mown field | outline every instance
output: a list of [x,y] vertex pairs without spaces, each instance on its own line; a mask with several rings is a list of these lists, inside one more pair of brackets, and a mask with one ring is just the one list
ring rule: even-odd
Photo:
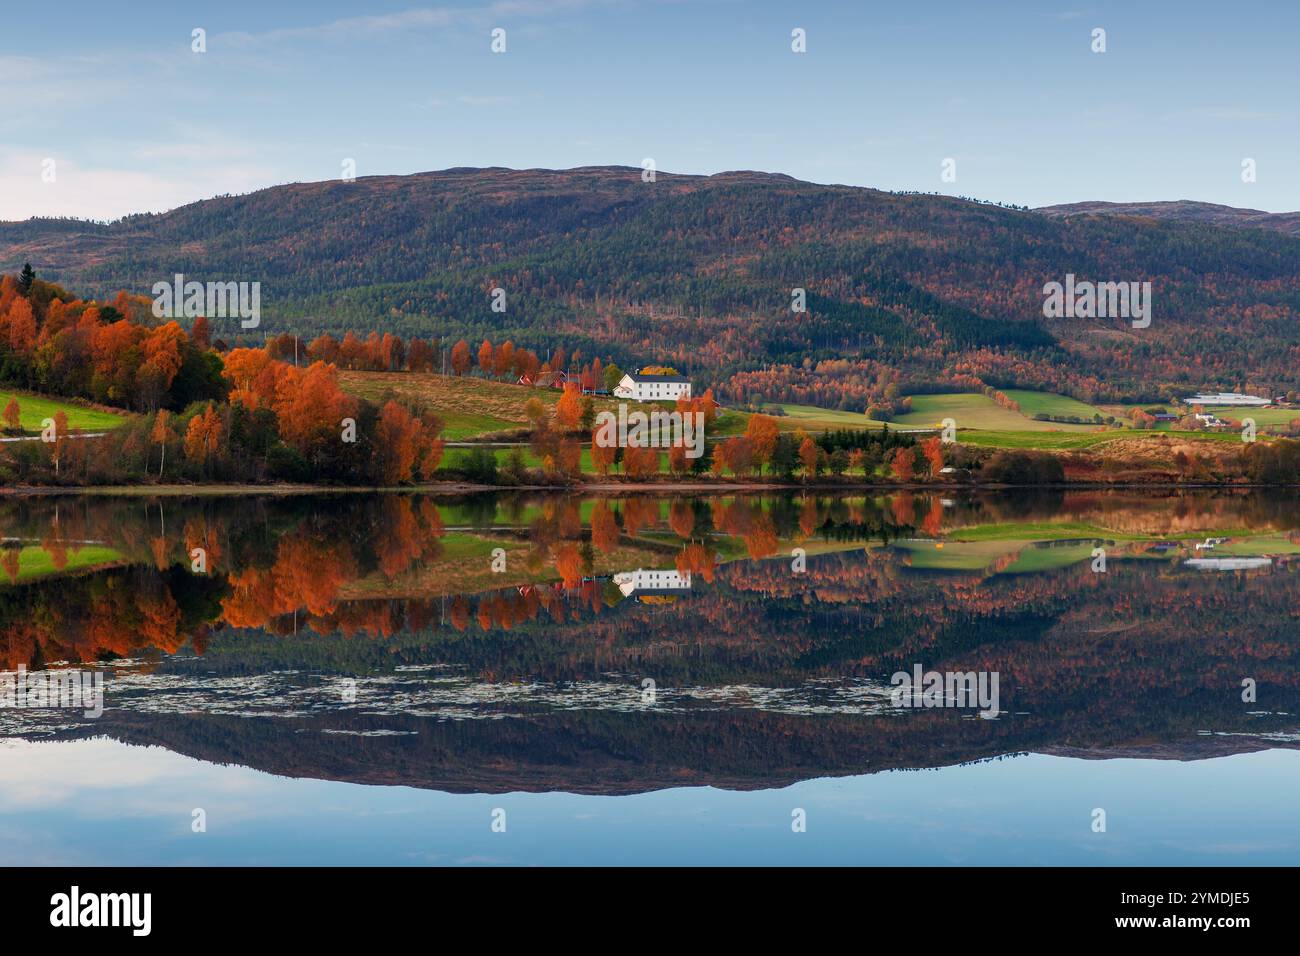
[[[98,545],[83,545],[77,551],[66,550],[66,564],[61,568],[55,568],[52,554],[43,546],[30,545],[20,548],[17,579],[12,583],[24,582],[55,573],[66,573],[112,563],[122,559],[122,555],[114,549]],[[0,573],[0,585],[11,583],[8,574]]]
[[1281,408],[1246,408],[1231,406],[1206,407],[1206,411],[1215,415],[1220,419],[1240,421],[1246,418],[1253,418],[1258,426],[1284,426],[1295,420],[1300,419],[1300,410]]
[[1023,411],[1019,412],[1001,406],[982,393],[965,393],[917,395],[911,397],[912,411],[895,418],[891,424],[902,427],[938,427],[944,418],[952,418],[960,429],[1048,432],[1084,432],[1096,429],[1096,425],[1065,424],[1033,420],[1031,415],[1041,412],[1092,417],[1098,410],[1063,396],[1030,392],[1008,392],[1009,396],[1020,402]]
[[847,428],[881,428],[884,423],[871,420],[864,413],[822,408],[811,406],[783,403],[777,406],[786,414],[777,418],[779,429],[787,431],[794,431],[800,429],[810,432]]
[[1076,417],[1089,420],[1100,413],[1104,418],[1106,414],[1099,408],[1067,396],[1050,393],[1024,390],[1008,389],[1004,393],[1018,404],[1023,415],[1032,419],[1035,414],[1044,414],[1067,417]]
[[[1240,441],[1238,432],[1176,432],[1165,428],[1146,431],[1034,420],[1035,413],[1089,418],[1097,414],[1124,413],[1121,408],[1101,409],[1062,395],[1024,390],[1008,390],[1006,394],[1020,404],[1021,412],[1002,407],[982,393],[912,395],[912,411],[887,424],[894,429],[936,429],[946,417],[956,421],[960,443],[991,448],[1061,450],[1086,449],[1123,438],[1138,438],[1149,434],[1174,435],[1193,441]],[[530,387],[467,376],[456,377],[425,373],[393,373],[342,371],[339,378],[345,391],[378,402],[387,394],[408,398],[435,411],[445,422],[443,437],[449,441],[464,441],[494,434],[515,432],[527,426],[523,407],[532,396],[553,407],[562,393],[558,389]],[[862,413],[780,402],[784,415],[777,416],[778,427],[785,432],[801,430],[811,433],[844,428],[878,429],[884,424],[870,420]],[[707,435],[712,440],[743,434],[750,416],[747,412],[723,409]],[[1261,428],[1288,423],[1298,413],[1284,408],[1252,411]],[[449,448],[443,467],[456,468],[464,454]],[[616,410],[618,402],[604,397],[595,399],[596,410]],[[583,451],[583,471],[592,472],[589,451]],[[524,456],[530,468],[540,464],[528,453]],[[497,450],[498,463],[504,463],[507,451]],[[640,402],[636,407],[649,411],[654,405]],[[104,413],[76,409],[92,416]]]
[[[466,460],[472,449],[458,447],[446,449],[439,470],[460,470],[464,468]],[[589,445],[582,448],[580,469],[584,474],[593,475],[597,473],[591,458],[591,451]],[[543,462],[527,447],[522,445],[521,450],[527,468],[539,468]],[[504,467],[511,452],[512,448],[492,448],[499,469]],[[667,469],[667,454],[661,451],[659,472],[664,473]],[[623,474],[621,464],[617,470],[611,469],[611,474]]]
[[1055,432],[1026,430],[971,430],[958,430],[958,442],[965,444],[984,447],[1026,449],[1062,450],[1090,448],[1116,439],[1140,436],[1142,432],[1114,430],[1099,431],[1095,430],[1080,430]]
[[483,434],[517,429],[525,424],[524,403],[534,395],[551,405],[558,401],[559,392],[551,389],[535,389],[466,376],[457,377],[420,373],[350,371],[344,370],[339,376],[341,386],[345,391],[373,402],[378,402],[390,393],[433,409],[444,421],[443,437],[449,440],[461,440]]
[[[447,376],[431,373],[346,371],[339,373],[340,385],[345,391],[373,402],[381,401],[386,394],[393,394],[432,409],[444,422],[443,438],[451,441],[468,440],[479,436],[519,429],[527,424],[524,406],[534,396],[549,408],[558,403],[562,393],[560,389],[528,386],[468,376]],[[617,410],[618,401],[603,397],[594,397],[595,411]],[[660,403],[636,403],[637,407],[649,411]],[[662,407],[671,409],[671,403],[662,403]]]
[[68,401],[10,390],[0,390],[0,412],[6,407],[11,400],[16,400],[20,409],[20,423],[24,432],[34,434],[41,430],[43,420],[52,418],[61,409],[67,416],[70,427],[90,431],[103,431],[118,427],[129,419],[126,413],[116,414],[82,406]]

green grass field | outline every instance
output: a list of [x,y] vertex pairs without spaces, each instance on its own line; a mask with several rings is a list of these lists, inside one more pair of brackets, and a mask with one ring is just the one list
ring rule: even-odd
[[[557,404],[563,392],[555,388],[529,386],[471,376],[446,376],[432,373],[345,371],[339,373],[340,386],[347,392],[377,404],[388,393],[433,410],[444,422],[443,438],[452,441],[465,440],[488,434],[521,429],[527,426],[525,406],[529,399],[536,398],[549,408]],[[593,397],[596,412],[617,409],[618,402],[607,397]],[[647,403],[633,403],[638,410],[649,412],[657,407],[672,410],[672,403]],[[744,431],[746,418],[733,415],[732,432]]]
[[29,393],[0,390],[0,412],[7,406],[10,400],[16,400],[20,408],[20,425],[26,433],[36,433],[41,430],[43,420],[53,417],[60,409],[66,413],[70,427],[90,431],[103,431],[118,427],[127,420],[126,414],[115,414],[81,406],[67,401],[40,396]]
[[1081,418],[1089,421],[1096,415],[1101,414],[1104,418],[1105,414],[1098,408],[1064,395],[1034,391],[1010,389],[1004,393],[1019,404],[1022,414],[1032,419],[1035,414],[1043,414]]
[[1113,540],[1131,538],[1135,536],[1118,533],[1102,527],[1078,522],[1024,521],[1026,522],[966,526],[952,530],[949,536],[951,540],[971,542],[982,541],[1046,541],[1080,539],[1106,539]]
[[[447,448],[439,469],[462,469],[471,448]],[[586,474],[597,474],[592,462],[590,445],[583,447],[581,454],[581,471]],[[541,468],[541,461],[528,447],[521,447],[527,468]],[[494,448],[493,452],[499,469],[504,467],[512,448]],[[667,469],[667,455],[661,451],[659,472],[664,473]],[[621,464],[617,470],[611,469],[611,475],[623,474]]]
[[[1038,396],[1032,402],[1040,407],[1026,414],[1002,407],[985,395],[978,393],[965,393],[917,395],[911,397],[913,411],[895,418],[891,425],[906,427],[938,427],[943,418],[952,418],[960,429],[971,429],[1028,432],[1085,432],[1097,426],[1034,421],[1030,415],[1055,408],[1074,408],[1072,399],[1046,393],[1019,392],[1023,396]],[[1080,408],[1093,412],[1090,406],[1074,403]],[[1062,414],[1076,414],[1074,410]],[[1020,404],[1025,407],[1027,399]]]
[[958,434],[958,442],[965,444],[984,447],[1030,449],[1053,449],[1057,450],[1090,448],[1113,440],[1144,434],[1140,432],[1115,430],[1099,431],[1084,431],[1080,430],[1054,432],[1022,430],[960,430]]
[[1001,557],[1014,552],[1021,547],[1021,543],[995,540],[964,543],[906,540],[891,543],[891,547],[908,552],[910,556],[910,566],[915,569],[954,571],[980,571]]
[[792,404],[781,404],[777,406],[785,411],[786,415],[777,418],[781,430],[796,430],[800,428],[810,432],[844,428],[881,428],[883,423],[870,420],[864,413],[820,408],[812,406]]
[[1248,408],[1225,406],[1212,406],[1205,409],[1220,419],[1240,421],[1246,418],[1252,418],[1258,426],[1286,426],[1292,421],[1300,418],[1300,410],[1280,408]]
[[1008,574],[1035,573],[1068,567],[1091,558],[1094,545],[1089,544],[1048,547],[1038,547],[1032,546],[1022,549],[1014,562],[1007,566],[1002,573]]
[[[1133,438],[1154,433],[1172,435],[1193,441],[1240,441],[1237,432],[1144,431],[1034,420],[1034,414],[1091,418],[1097,414],[1124,414],[1125,409],[1095,407],[1063,395],[1027,390],[1007,390],[1006,394],[1020,405],[1020,412],[1003,407],[981,393],[911,395],[912,411],[887,424],[892,428],[935,429],[946,417],[956,421],[960,443],[993,448],[1061,450],[1087,449],[1122,438]],[[388,393],[411,399],[433,410],[445,423],[443,438],[453,442],[525,428],[524,404],[534,396],[550,407],[558,401],[561,391],[551,388],[537,388],[467,376],[458,377],[419,373],[342,372],[339,379],[346,391],[376,402]],[[862,413],[779,402],[769,407],[786,412],[775,417],[782,432],[802,430],[812,433],[843,428],[878,429],[886,423],[872,421]],[[711,440],[743,433],[751,416],[743,411],[723,410],[707,433]],[[111,427],[121,420],[104,413],[68,406],[78,427]],[[1283,408],[1252,411],[1261,428],[1284,424],[1300,414]],[[49,409],[34,405],[30,413],[24,405],[24,424],[50,414]],[[464,451],[449,449],[443,467],[454,469],[463,458]],[[617,402],[603,397],[595,401],[597,411],[615,409]],[[592,473],[589,450],[583,450],[583,472]],[[525,454],[529,468],[541,464],[530,454]],[[646,402],[637,407],[648,412],[655,406]],[[506,451],[497,451],[498,463],[504,463]]]
[[[65,573],[91,567],[110,563],[121,559],[122,555],[114,549],[96,545],[84,545],[76,553],[69,549],[66,553],[67,562],[64,568],[56,569],[51,555],[43,546],[24,546],[19,553],[19,562],[16,583],[23,582],[55,573]],[[7,573],[0,572],[0,585],[11,583]]]
[[1212,552],[1208,552],[1209,556],[1227,555],[1232,556],[1240,556],[1300,554],[1300,543],[1293,542],[1284,534],[1235,538],[1231,541],[1217,546]]
[[558,392],[553,399],[545,389],[527,389],[521,386],[469,377],[450,377],[420,373],[395,373],[344,371],[340,373],[340,385],[345,391],[376,403],[389,393],[417,402],[432,409],[444,422],[443,438],[452,441],[463,440],[480,435],[520,428],[525,424],[523,405],[534,393],[543,400],[558,401]]

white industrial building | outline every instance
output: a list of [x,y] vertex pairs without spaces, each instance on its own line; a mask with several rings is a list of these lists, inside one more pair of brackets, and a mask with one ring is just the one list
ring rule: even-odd
[[1186,405],[1261,407],[1273,404],[1270,399],[1238,393],[1201,393],[1183,400]]
[[1273,563],[1270,557],[1262,556],[1252,557],[1205,558],[1191,558],[1183,562],[1185,566],[1202,571],[1225,571],[1252,570],[1270,567]]

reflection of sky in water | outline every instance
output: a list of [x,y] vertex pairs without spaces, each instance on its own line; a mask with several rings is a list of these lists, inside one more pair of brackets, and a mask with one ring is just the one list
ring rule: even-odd
[[[132,747],[99,739],[60,743],[0,742],[0,864],[421,864],[425,863],[608,864],[738,863],[953,864],[1300,864],[1300,827],[1289,795],[1300,791],[1300,752],[1279,750],[1198,761],[1080,760],[1033,755],[952,768],[806,781],[785,789],[743,793],[696,787],[617,797],[562,794],[455,795],[412,789],[281,778],[235,766],[214,766],[155,747]],[[1095,835],[1090,828],[1093,807],[1107,810],[1108,833]],[[191,833],[191,809],[207,811],[208,833]],[[507,810],[507,833],[490,832],[492,809]],[[791,810],[807,810],[807,833],[791,833]]]
[[[1300,589],[1288,529],[1300,527],[1300,502],[1276,496],[1153,502],[1142,495],[1087,495],[1028,502],[1021,493],[959,500],[937,513],[922,500],[696,502],[620,501],[597,535],[595,503],[524,500],[505,534],[501,500],[446,505],[439,519],[415,496],[352,499],[348,509],[309,500],[169,502],[164,541],[161,509],[99,500],[74,515],[121,551],[130,567],[36,581],[9,591],[7,664],[107,658],[106,715],[92,723],[64,710],[0,709],[0,864],[823,863],[1300,864],[1300,830],[1290,809],[1300,782],[1300,749],[1193,760],[1084,760],[1044,754],[1199,756],[1300,742],[1300,648],[1292,625]],[[968,712],[904,712],[887,705],[890,673],[917,665],[1001,673],[1002,719],[987,724]],[[1223,528],[1257,528],[1229,557],[1278,553],[1265,570],[1199,573],[1183,564],[1193,544]],[[676,565],[713,568],[670,604],[637,602],[608,575]],[[189,574],[185,538],[201,532],[224,542],[211,575]],[[472,561],[507,539],[527,548],[505,580]],[[498,786],[643,793],[613,797],[564,793],[450,794],[397,783],[471,790]],[[832,777],[816,775],[941,764],[1019,750],[1036,754],[935,770]],[[1180,536],[1178,548],[1141,561],[1121,540]],[[1108,574],[1089,572],[1093,541],[1116,542]],[[787,558],[797,543],[819,550],[796,579]],[[1255,675],[1268,692],[1257,703],[1240,700],[1242,675]],[[1037,521],[1065,523],[1061,541],[1036,541]],[[777,790],[732,792],[684,783],[779,786]],[[492,808],[508,810],[508,833],[490,832]],[[1092,808],[1109,813],[1109,833],[1091,833]],[[208,811],[208,833],[190,832],[193,807]],[[808,811],[808,833],[791,833],[793,808]],[[656,679],[654,702],[643,699],[644,676]],[[331,776],[378,785],[309,779]]]

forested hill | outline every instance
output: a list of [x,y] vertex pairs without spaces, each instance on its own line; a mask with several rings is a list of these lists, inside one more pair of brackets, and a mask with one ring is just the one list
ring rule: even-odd
[[1179,201],[1139,203],[1087,202],[1040,207],[1035,212],[1060,217],[1091,215],[1137,217],[1274,230],[1293,237],[1300,237],[1300,212],[1272,213],[1259,210],[1183,200]]
[[[199,281],[262,281],[262,333],[377,330],[451,340],[484,337],[544,350],[557,339],[624,365],[672,364],[734,398],[784,399],[855,408],[892,391],[989,385],[1051,388],[1088,400],[1156,397],[1164,391],[1211,387],[1294,390],[1300,360],[1300,239],[1275,230],[1146,216],[1054,215],[951,198],[805,183],[780,175],[740,171],[705,177],[661,173],[646,183],[640,168],[598,167],[562,171],[471,169],[282,186],[101,225],[54,219],[0,224],[0,271],[14,272],[29,260],[39,275],[85,294],[142,293],[179,272]],[[1085,281],[1152,281],[1154,306],[1151,327],[1135,330],[1126,319],[1043,319],[1043,288],[1071,273]],[[791,289],[807,289],[807,312],[791,313]],[[505,312],[492,311],[494,288],[505,289]]]

